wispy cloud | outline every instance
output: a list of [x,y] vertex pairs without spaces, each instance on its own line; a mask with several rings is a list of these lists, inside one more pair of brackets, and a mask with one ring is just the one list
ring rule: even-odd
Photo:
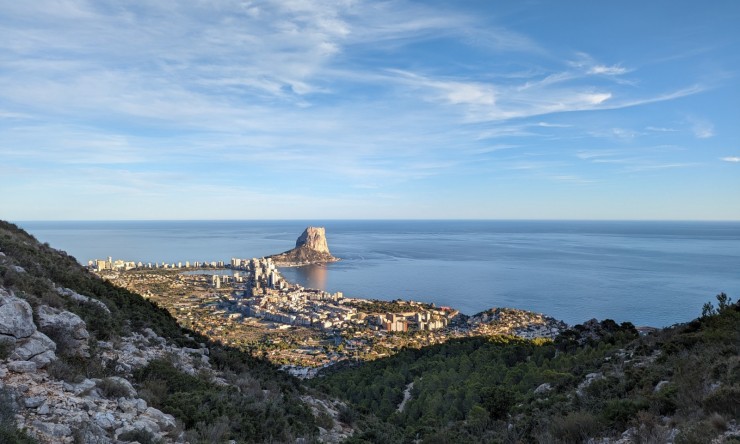
[[688,163],[643,163],[645,164],[630,166],[623,171],[630,172],[636,172],[658,170],[696,167],[702,164],[694,162],[690,162]]
[[690,118],[689,120],[691,124],[691,129],[695,137],[699,139],[705,139],[713,137],[715,135],[714,126],[711,122],[701,119]]
[[675,132],[679,131],[677,129],[664,127],[647,126],[645,129],[647,131],[664,133],[669,132]]
[[725,162],[736,163],[740,163],[740,156],[729,156],[721,158],[721,160]]
[[602,65],[595,65],[590,68],[587,72],[590,74],[602,75],[606,75],[613,76],[627,74],[625,73],[630,72],[625,68],[621,66],[617,65],[610,66]]

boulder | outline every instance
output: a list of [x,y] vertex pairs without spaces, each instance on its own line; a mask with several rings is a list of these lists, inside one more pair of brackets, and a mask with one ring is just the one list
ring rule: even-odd
[[56,349],[56,344],[47,336],[39,331],[35,331],[28,337],[17,342],[14,350],[10,356],[10,360],[30,360],[34,357],[50,351],[53,353]]
[[46,397],[42,396],[32,396],[34,397],[29,397],[24,399],[24,404],[26,408],[37,408],[44,404],[46,400]]
[[77,315],[73,313],[43,305],[37,309],[38,321],[39,329],[52,328],[60,328],[69,332],[74,339],[83,340],[89,339],[89,334],[86,328],[85,322]]
[[87,341],[89,337],[85,322],[77,315],[70,312],[47,306],[40,306],[37,310],[39,329],[55,338],[61,351],[71,356],[89,357],[89,346]]
[[656,393],[661,391],[665,386],[669,384],[669,381],[665,380],[662,380],[657,383],[654,389],[655,394]]
[[0,294],[0,334],[5,335],[12,336],[16,338],[25,338],[30,336],[36,331],[36,327],[33,321],[33,313],[30,306],[26,301],[16,297],[4,291]]
[[584,380],[577,386],[576,393],[579,397],[584,397],[585,391],[592,383],[596,381],[604,378],[603,374],[599,372],[600,373],[590,373],[586,375]]
[[135,429],[144,430],[154,435],[160,433],[160,428],[157,422],[145,416],[141,416],[131,424]]
[[82,382],[75,384],[64,382],[63,386],[65,390],[71,392],[76,395],[82,394],[80,393],[93,389],[95,386],[95,382],[89,379],[82,380]]
[[12,361],[7,364],[7,368],[11,371],[17,373],[31,373],[36,372],[37,366],[35,362],[27,361]]
[[38,407],[36,411],[37,415],[41,415],[45,416],[50,414],[51,410],[48,404],[47,403],[43,403],[40,407]]
[[64,424],[60,424],[38,421],[38,420],[33,422],[33,427],[37,429],[40,432],[49,436],[53,438],[63,438],[71,435],[72,431],[71,431],[70,427]]
[[538,395],[545,394],[551,391],[552,389],[551,384],[547,383],[544,383],[540,385],[534,390],[534,393]]
[[125,398],[135,398],[137,395],[137,391],[129,381],[124,378],[116,376],[112,376],[104,379],[105,380],[96,380],[96,386],[100,386],[100,384],[104,382],[110,384],[114,384],[122,389],[126,392]]
[[156,422],[160,429],[166,431],[171,431],[175,429],[177,425],[174,416],[166,414],[155,408],[150,407],[146,409],[146,412],[141,416],[147,418],[148,418]]
[[115,428],[116,422],[116,418],[112,413],[108,412],[98,412],[92,417],[96,425],[105,430],[110,430]]
[[16,337],[10,335],[0,334],[0,344],[4,344],[2,343],[8,344],[11,349],[14,348],[17,341]]
[[105,430],[92,421],[84,421],[77,427],[76,434],[85,444],[110,444],[111,440],[107,435]]
[[38,368],[44,368],[57,359],[57,357],[54,351],[49,350],[35,356],[30,359],[31,361],[36,363]]

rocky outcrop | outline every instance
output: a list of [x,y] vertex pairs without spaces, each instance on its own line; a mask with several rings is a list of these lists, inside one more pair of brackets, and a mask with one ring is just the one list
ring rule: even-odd
[[321,227],[307,227],[299,237],[296,242],[296,248],[300,248],[304,247],[317,252],[322,253],[330,254],[326,238],[325,228]]
[[323,418],[323,422],[330,418],[330,422],[321,424],[324,426],[319,426],[319,442],[328,443],[338,443],[343,442],[353,435],[354,431],[351,426],[340,421],[340,411],[347,408],[346,404],[340,401],[315,398],[309,395],[305,395],[300,398],[310,408],[313,415],[318,418]]
[[29,337],[36,331],[36,327],[33,321],[33,313],[29,304],[25,301],[9,293],[3,289],[0,289],[0,335],[8,336],[17,339]]
[[109,308],[102,302],[98,300],[78,293],[70,289],[62,287],[56,287],[56,291],[61,295],[69,298],[77,302],[79,302],[92,305],[97,307],[109,314],[110,314]]
[[40,330],[49,335],[56,338],[57,343],[64,352],[70,356],[89,357],[89,349],[88,342],[89,334],[86,328],[86,324],[80,317],[73,313],[46,306],[41,306],[37,309],[38,323]]
[[296,247],[281,254],[270,256],[278,265],[303,265],[332,262],[340,260],[332,256],[329,250],[324,227],[307,227],[304,231],[298,238],[296,242]]
[[28,302],[15,296],[4,289],[0,289],[0,341],[5,342],[9,350],[9,360],[22,363],[9,367],[12,371],[23,372],[31,371],[32,363],[37,368],[44,368],[56,359],[56,344],[47,336],[38,330],[33,321],[33,312]]
[[97,342],[98,354],[87,359],[98,359],[105,368],[112,368],[119,375],[98,379],[85,379],[69,382],[55,379],[46,367],[56,356],[57,344],[40,330],[45,330],[59,341],[67,341],[65,355],[83,357],[82,351],[88,352],[87,342],[89,337],[84,321],[73,313],[42,305],[36,309],[38,326],[33,320],[33,311],[27,302],[0,288],[0,330],[9,350],[7,358],[0,362],[0,389],[8,391],[17,404],[17,426],[24,429],[41,443],[103,443],[120,442],[122,437],[147,435],[157,442],[167,443],[184,442],[184,437],[174,417],[148,405],[129,380],[133,371],[156,359],[168,359],[180,370],[192,375],[201,372],[211,372],[213,382],[222,384],[226,382],[210,366],[208,348],[183,348],[170,344],[149,328],[118,339],[116,343]]

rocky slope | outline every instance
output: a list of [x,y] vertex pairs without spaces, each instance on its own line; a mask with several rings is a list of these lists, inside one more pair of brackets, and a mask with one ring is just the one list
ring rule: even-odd
[[332,256],[329,250],[324,227],[307,227],[301,235],[297,239],[295,248],[277,255],[269,256],[279,265],[302,265],[333,262],[340,260]]
[[182,328],[162,309],[138,295],[103,281],[86,271],[71,257],[37,241],[14,225],[0,221],[0,442],[81,443],[103,443],[290,442],[336,442],[352,434],[352,429],[339,421],[336,409],[326,408],[336,402],[308,392],[293,378],[280,372],[270,364],[244,353],[221,346]]

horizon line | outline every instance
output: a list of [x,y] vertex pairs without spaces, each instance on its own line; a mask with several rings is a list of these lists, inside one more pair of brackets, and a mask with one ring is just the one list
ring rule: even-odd
[[33,219],[5,220],[12,223],[63,222],[308,222],[312,221],[331,222],[515,222],[519,221],[524,222],[717,222],[740,223],[740,219],[621,219],[603,219],[597,218],[591,219],[545,218],[541,219],[519,218],[329,218],[325,219],[307,218],[275,219],[239,219],[232,219]]

